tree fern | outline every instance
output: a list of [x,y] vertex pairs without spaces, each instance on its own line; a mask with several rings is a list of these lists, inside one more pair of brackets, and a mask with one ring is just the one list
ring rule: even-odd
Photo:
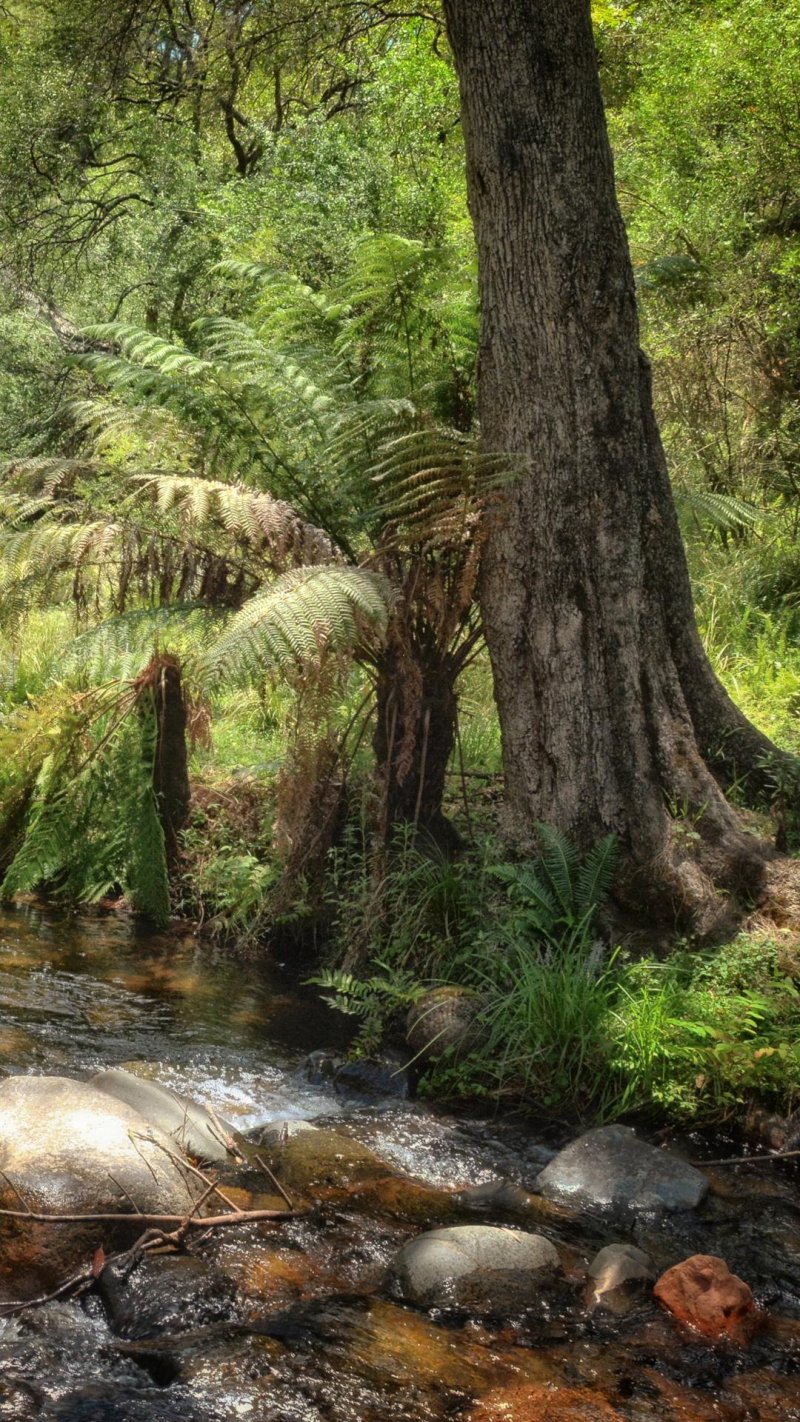
[[351,652],[385,630],[391,607],[390,589],[379,575],[359,569],[343,567],[300,568],[281,576],[264,592],[251,599],[233,619],[205,655],[200,670],[213,681],[222,676],[245,675],[266,671],[290,672],[319,657],[323,649]]
[[125,886],[129,892],[134,908],[161,927],[169,921],[171,909],[169,878],[164,834],[153,788],[154,767],[158,741],[158,730],[154,702],[151,693],[139,708],[141,741],[139,757],[134,759],[125,817],[133,830],[125,867]]

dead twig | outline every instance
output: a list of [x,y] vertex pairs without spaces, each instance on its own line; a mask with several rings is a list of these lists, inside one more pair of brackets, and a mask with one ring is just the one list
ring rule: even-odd
[[292,1200],[270,1168],[259,1154],[255,1154],[254,1159],[265,1173],[277,1191],[287,1204],[289,1210],[293,1210],[294,1206]]
[[161,1142],[154,1142],[180,1168],[188,1171],[207,1186],[213,1186],[213,1192],[234,1212],[238,1208],[235,1203],[220,1187],[213,1179],[202,1170],[185,1159],[172,1151]]
[[178,1230],[185,1222],[192,1228],[212,1229],[260,1222],[289,1220],[298,1217],[301,1211],[257,1210],[236,1210],[223,1215],[199,1217],[188,1215],[113,1212],[93,1213],[51,1213],[22,1210],[0,1209],[0,1218],[28,1219],[34,1222],[58,1224],[63,1223],[114,1223],[139,1222],[151,1227],[173,1227]]
[[769,1152],[759,1155],[739,1156],[694,1162],[699,1167],[729,1165],[736,1164],[757,1165],[776,1160],[792,1159],[800,1157],[800,1149],[794,1150],[774,1152]]
[[0,1304],[0,1317],[4,1317],[14,1313],[41,1306],[58,1299],[71,1290],[75,1290],[71,1297],[76,1297],[93,1285],[95,1281],[95,1275],[92,1268],[78,1274],[65,1281],[49,1293],[27,1301],[8,1301]]

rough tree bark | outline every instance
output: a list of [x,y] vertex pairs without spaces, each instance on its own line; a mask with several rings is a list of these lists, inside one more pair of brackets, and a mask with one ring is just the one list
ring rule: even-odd
[[180,665],[175,657],[164,653],[154,656],[138,680],[139,689],[152,694],[156,719],[157,733],[153,772],[153,787],[164,837],[166,861],[170,878],[176,869],[180,853],[180,831],[185,827],[189,814],[191,795],[188,765],[187,726],[187,711]]
[[725,907],[717,889],[757,891],[769,848],[744,832],[720,785],[733,775],[763,790],[764,759],[781,755],[736,709],[707,662],[696,628],[688,573],[653,408],[648,363],[641,353],[632,265],[617,200],[587,0],[443,0],[460,83],[469,197],[479,254],[482,319],[478,408],[486,446],[527,456],[530,471],[514,485],[487,538],[481,574],[481,603],[503,734],[509,832],[523,846],[543,820],[584,844],[614,830],[628,853],[627,898],[676,913],[701,931],[713,929]]
[[460,667],[458,653],[440,648],[432,637],[429,646],[411,646],[406,640],[394,640],[390,637],[377,665],[376,718],[373,745],[382,798],[386,834],[397,825],[412,826],[447,854],[460,846],[458,833],[443,812],[442,806],[448,765],[456,740],[458,703],[455,687]]

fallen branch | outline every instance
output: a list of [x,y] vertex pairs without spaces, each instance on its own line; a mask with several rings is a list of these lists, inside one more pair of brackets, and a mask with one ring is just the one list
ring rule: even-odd
[[13,1218],[52,1224],[115,1223],[136,1222],[148,1227],[177,1229],[185,1225],[191,1228],[213,1229],[254,1223],[294,1219],[304,1212],[300,1211],[258,1210],[234,1210],[229,1213],[213,1216],[202,1216],[121,1212],[75,1214],[48,1213],[29,1210],[0,1209],[0,1217]]
[[284,1200],[291,1211],[294,1208],[292,1200],[280,1182],[260,1155],[256,1153],[254,1157],[255,1160],[271,1182],[274,1187]]
[[768,1152],[755,1156],[751,1155],[722,1158],[696,1162],[698,1167],[728,1165],[736,1164],[757,1165],[776,1160],[792,1159],[800,1157],[800,1149],[776,1152]]

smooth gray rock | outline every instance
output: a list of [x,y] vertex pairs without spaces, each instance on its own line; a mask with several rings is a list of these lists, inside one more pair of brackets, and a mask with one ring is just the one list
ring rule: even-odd
[[155,1081],[144,1079],[115,1067],[91,1077],[90,1086],[137,1111],[154,1127],[172,1140],[173,1147],[201,1160],[218,1163],[232,1159],[228,1143],[235,1141],[234,1129],[228,1123],[215,1120],[205,1107]]
[[602,1248],[589,1266],[586,1294],[587,1305],[592,1308],[603,1307],[617,1314],[625,1312],[636,1295],[646,1283],[654,1281],[656,1276],[651,1260],[645,1252],[628,1243],[615,1243]]
[[631,1128],[614,1125],[589,1131],[562,1150],[537,1177],[534,1188],[545,1198],[572,1209],[601,1215],[628,1218],[639,1213],[690,1210],[702,1203],[709,1187],[704,1175],[679,1157],[658,1149],[639,1139]]
[[439,1306],[490,1312],[515,1310],[532,1304],[542,1289],[561,1272],[560,1260],[554,1245],[542,1236],[515,1230],[489,1226],[469,1225],[429,1231],[406,1244],[390,1264],[389,1277],[394,1289],[404,1300],[423,1307]]
[[303,1119],[287,1117],[280,1117],[268,1123],[260,1129],[258,1140],[259,1144],[271,1148],[279,1148],[297,1136],[318,1130],[318,1127]]
[[[83,1082],[57,1077],[16,1076],[0,1084],[0,1206],[18,1211],[21,1195],[32,1210],[50,1214],[129,1214],[135,1206],[141,1213],[184,1215],[191,1209],[199,1186],[168,1154],[175,1144],[151,1126],[137,1111]],[[0,1268],[0,1289],[5,1297],[28,1298],[63,1281],[76,1268],[90,1262],[98,1246],[123,1247],[141,1234],[143,1226],[137,1222],[96,1221],[44,1224],[22,1218],[4,1221]]]

